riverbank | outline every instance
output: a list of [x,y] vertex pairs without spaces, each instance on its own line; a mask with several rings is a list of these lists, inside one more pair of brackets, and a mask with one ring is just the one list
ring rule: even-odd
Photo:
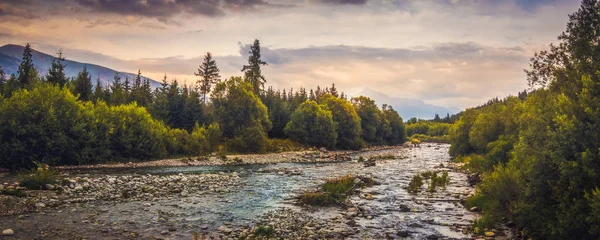
[[[421,148],[388,147],[347,153],[345,160],[325,161],[325,156],[318,162],[297,162],[293,158],[307,154],[303,152],[286,153],[244,157],[244,163],[254,162],[262,164],[229,165],[225,163],[198,166],[182,165],[147,166],[132,168],[102,168],[105,170],[61,169],[61,173],[69,179],[69,183],[51,191],[26,191],[33,196],[26,197],[31,207],[24,212],[13,212],[0,218],[0,230],[12,229],[19,238],[38,238],[42,236],[54,238],[78,238],[109,239],[122,238],[189,239],[195,234],[224,238],[233,238],[266,234],[293,239],[320,238],[407,238],[469,239],[468,227],[477,215],[466,210],[459,202],[474,191],[468,184],[466,174],[453,170],[447,151],[448,145],[423,144]],[[317,187],[328,178],[342,176],[347,174],[360,174],[372,177],[382,184],[364,189],[349,199],[355,207],[310,207],[297,205],[295,198],[303,192]],[[450,170],[451,181],[447,189],[432,193],[408,194],[405,188],[413,175],[424,170]],[[375,166],[369,168],[357,160],[361,157],[368,159],[378,159]],[[311,155],[321,154],[313,151]]]

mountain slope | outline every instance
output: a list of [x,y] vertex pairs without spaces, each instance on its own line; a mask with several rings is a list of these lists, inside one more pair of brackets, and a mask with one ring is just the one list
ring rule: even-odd
[[[87,63],[83,63],[67,59],[63,62],[66,66],[65,71],[66,77],[76,77],[77,75],[85,66],[92,76],[92,81],[95,86],[96,83],[96,79],[100,77],[101,84],[105,87],[112,83],[114,76],[117,71],[106,67]],[[7,75],[13,74],[17,74],[18,68],[22,58],[24,47],[19,45],[8,44],[0,47],[0,64]],[[37,70],[40,72],[41,76],[45,75],[50,67],[54,56],[41,52],[33,50],[32,55],[33,62]],[[136,75],[137,74],[121,72],[119,74],[123,80],[123,82],[127,76],[130,80],[135,79]],[[150,79],[152,88],[160,86],[160,83],[154,80]]]
[[361,92],[357,95],[363,95],[369,97],[374,100],[379,104],[387,104],[392,106],[401,116],[405,121],[413,117],[425,119],[432,119],[436,113],[440,115],[440,117],[444,117],[448,113],[452,115],[453,114],[461,111],[456,108],[447,108],[435,105],[427,104],[420,100],[401,98],[395,97],[391,97],[385,94],[366,88]]

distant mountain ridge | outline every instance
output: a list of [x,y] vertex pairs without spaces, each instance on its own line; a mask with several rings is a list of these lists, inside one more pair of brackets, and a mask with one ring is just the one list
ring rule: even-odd
[[[70,78],[75,77],[85,66],[91,75],[93,85],[95,86],[97,77],[105,88],[113,83],[114,76],[117,71],[109,68],[93,64],[79,62],[71,60],[67,59],[62,63],[66,65],[65,70],[65,75]],[[24,46],[9,44],[0,47],[0,64],[6,75],[17,74],[19,64],[21,63]],[[32,60],[37,70],[42,76],[46,75],[55,56],[41,52],[34,49],[32,53]],[[131,81],[138,75],[133,73],[119,72],[119,76],[122,78],[123,82],[127,76]],[[160,86],[160,82],[150,79],[151,87],[155,88]]]
[[443,117],[448,113],[451,115],[460,112],[460,109],[456,108],[447,108],[439,106],[424,103],[422,100],[409,99],[396,97],[392,97],[380,92],[367,88],[361,92],[357,95],[363,95],[375,100],[378,105],[385,104],[390,105],[400,114],[404,121],[406,121],[413,117],[424,119],[433,119],[436,113]]

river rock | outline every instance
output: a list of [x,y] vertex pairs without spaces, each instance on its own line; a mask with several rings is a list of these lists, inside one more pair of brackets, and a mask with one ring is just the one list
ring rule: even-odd
[[55,186],[51,184],[45,184],[45,188],[49,190],[54,190],[55,188]]
[[479,212],[479,208],[477,207],[473,207],[469,209],[471,212]]
[[401,212],[409,212],[412,210],[406,205],[403,204],[399,206],[400,213]]
[[494,237],[495,235],[495,233],[491,231],[487,231],[483,234],[487,237]]
[[409,237],[410,233],[409,231],[405,230],[402,230],[398,231],[396,235],[403,238]]
[[37,208],[43,208],[47,206],[43,203],[39,202],[40,203],[36,203],[35,206]]
[[218,231],[223,233],[228,234],[232,232],[232,229],[228,228],[224,226],[221,226],[217,228]]
[[4,235],[9,236],[14,235],[14,231],[11,229],[6,229],[2,231],[2,235]]

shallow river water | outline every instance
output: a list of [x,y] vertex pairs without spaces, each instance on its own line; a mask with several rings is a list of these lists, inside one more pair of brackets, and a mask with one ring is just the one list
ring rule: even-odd
[[[285,208],[307,212],[315,218],[330,219],[343,215],[346,209],[339,207],[313,208],[296,205],[293,198],[303,191],[315,188],[329,178],[350,174],[371,176],[381,184],[361,190],[374,198],[367,200],[357,195],[349,198],[355,205],[367,210],[372,219],[355,218],[359,231],[347,238],[379,238],[386,235],[397,238],[397,231],[410,231],[410,238],[423,239],[433,235],[448,239],[470,239],[469,235],[462,234],[460,227],[469,225],[477,215],[468,211],[460,204],[460,200],[474,190],[467,183],[466,175],[448,168],[450,161],[448,150],[449,145],[439,144],[425,144],[420,148],[396,148],[355,154],[353,158],[392,154],[398,158],[391,160],[378,160],[375,167],[364,167],[362,163],[353,162],[308,164],[288,163],[265,165],[230,166],[168,167],[128,170],[121,172],[111,171],[111,174],[200,174],[210,172],[238,172],[242,183],[224,193],[203,192],[184,197],[165,196],[154,201],[117,202],[101,201],[71,204],[49,210],[18,216],[0,217],[0,226],[14,229],[22,239],[37,239],[47,235],[51,239],[77,238],[98,239],[112,239],[133,238],[148,239],[170,230],[169,239],[190,239],[193,231],[213,231],[225,224],[232,227],[250,225],[267,212]],[[446,189],[431,193],[424,191],[415,195],[408,194],[405,188],[415,174],[426,170],[449,171],[450,183]],[[262,169],[301,168],[303,175],[281,175],[276,172],[264,172]]]

